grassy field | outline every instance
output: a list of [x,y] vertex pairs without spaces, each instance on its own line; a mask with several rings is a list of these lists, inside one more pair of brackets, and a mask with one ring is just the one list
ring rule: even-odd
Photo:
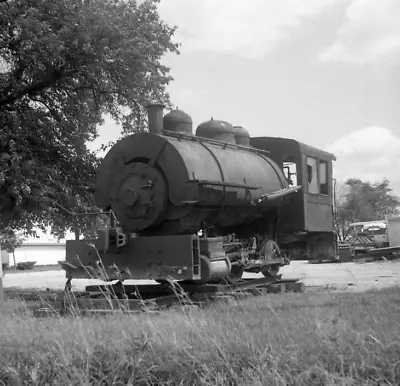
[[193,307],[166,311],[160,314],[125,315],[118,313],[109,316],[34,318],[21,301],[7,300],[0,311],[0,385],[231,385],[360,385],[400,385],[400,287],[374,292],[350,294],[318,293],[288,294],[263,296],[230,303],[217,303],[203,310]]

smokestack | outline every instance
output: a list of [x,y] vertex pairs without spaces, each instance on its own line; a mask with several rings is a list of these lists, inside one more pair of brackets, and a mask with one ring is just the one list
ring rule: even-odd
[[166,106],[162,104],[150,104],[146,107],[148,115],[148,120],[149,132],[155,134],[161,134],[161,131],[163,127],[163,110]]

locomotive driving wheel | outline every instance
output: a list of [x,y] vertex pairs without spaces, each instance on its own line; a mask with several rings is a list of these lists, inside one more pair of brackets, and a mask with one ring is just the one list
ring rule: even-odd
[[[277,259],[282,258],[282,254],[280,249],[277,243],[273,240],[265,241],[260,249],[260,255],[266,260],[273,260]],[[261,269],[261,273],[266,277],[274,277],[278,275],[280,268],[280,264],[271,264],[273,265],[266,266]]]

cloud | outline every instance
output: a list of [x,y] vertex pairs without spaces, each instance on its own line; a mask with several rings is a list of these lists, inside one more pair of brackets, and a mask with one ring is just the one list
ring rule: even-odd
[[272,51],[279,41],[286,39],[290,36],[291,30],[301,25],[304,18],[316,17],[328,7],[334,4],[339,0],[163,0],[159,6],[160,16],[170,25],[177,25],[176,40],[182,43],[182,50],[191,51],[208,51],[220,53],[232,53],[250,59],[258,58]]
[[[197,101],[197,99],[203,98],[207,96],[209,92],[205,89],[198,90],[194,91],[190,89],[184,88],[179,88],[174,94],[174,100],[179,102],[180,103],[187,103],[190,101]],[[163,112],[166,113],[167,111]]]
[[338,33],[336,41],[322,52],[319,58],[323,61],[346,62],[356,64],[361,64],[372,63],[377,61],[389,63],[399,60],[400,54],[400,25],[399,21],[400,9],[400,0],[353,0],[346,10],[346,21]]
[[[338,139],[331,145],[326,150],[335,154],[338,160],[334,163],[334,175],[340,180],[352,177],[372,181],[378,181],[387,178],[391,182],[391,186],[396,188],[400,186],[400,137],[396,135],[386,128],[377,126],[371,126],[351,133]],[[396,194],[400,194],[399,190]]]

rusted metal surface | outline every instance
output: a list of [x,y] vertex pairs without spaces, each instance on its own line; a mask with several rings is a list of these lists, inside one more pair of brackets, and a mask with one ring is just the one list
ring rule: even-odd
[[[285,160],[290,159],[296,163],[296,171],[297,185],[302,185],[302,189],[296,193],[291,195],[288,201],[282,211],[281,230],[288,233],[297,231],[322,232],[334,232],[333,211],[333,190],[332,167],[332,161],[336,159],[334,155],[319,149],[312,147],[291,139],[272,137],[256,137],[250,139],[250,144],[258,149],[269,151],[269,157],[281,166]],[[318,161],[326,162],[327,168],[327,194],[321,194],[320,190],[315,194],[310,194],[308,187],[308,182],[307,157],[315,158]]]
[[257,288],[261,288],[276,283],[288,284],[289,283],[295,283],[299,281],[299,279],[284,279],[280,276],[274,277],[265,277],[257,279],[243,279],[234,284],[214,284],[210,283],[204,284],[197,284],[186,282],[181,282],[175,283],[175,287],[168,284],[129,285],[125,285],[118,283],[115,285],[92,285],[86,287],[86,291],[90,293],[112,293],[118,295],[126,294],[128,295],[136,293],[139,298],[159,297],[162,294],[173,294],[177,291],[182,291],[189,295],[200,294],[232,292]]
[[[238,225],[244,221],[248,223],[260,216],[262,207],[254,208],[254,203],[262,196],[288,187],[286,180],[280,168],[271,160],[256,152],[242,149],[226,148],[222,145],[184,138],[163,137],[150,134],[140,133],[125,138],[117,143],[106,156],[99,170],[96,192],[96,203],[103,208],[111,207],[117,214],[118,219],[127,231],[136,232],[144,230],[159,223],[183,219],[187,217],[193,218],[192,212],[200,207],[197,225],[198,231],[202,221],[210,222],[219,227]],[[133,206],[123,199],[129,190],[135,192],[137,198]],[[190,222],[190,228],[185,230],[185,220],[180,222],[180,232],[188,231],[195,233],[194,225]],[[226,207],[225,212],[207,210],[216,207]],[[161,203],[149,201],[147,195],[158,199]],[[143,180],[149,180],[153,184],[146,185]],[[209,181],[208,185],[195,181]],[[157,175],[158,171],[162,172],[163,179]],[[167,203],[162,207],[163,199]]]
[[354,248],[350,243],[343,242],[339,242],[338,245],[338,257],[339,262],[346,262],[351,261],[354,257],[355,253]]
[[164,116],[163,121],[163,130],[167,130],[176,133],[181,133],[192,134],[193,131],[192,126],[192,120],[190,116],[181,110],[176,109],[170,112]]
[[199,137],[213,139],[227,143],[237,144],[236,143],[235,133],[236,131],[232,125],[225,121],[215,120],[212,117],[211,120],[201,123],[197,128],[196,132],[196,136]]
[[148,120],[149,132],[155,134],[161,134],[161,133],[163,126],[163,108],[166,107],[162,104],[151,104],[146,107],[148,111]]
[[395,246],[397,247],[376,248],[367,250],[366,253],[368,256],[381,255],[387,255],[393,253],[400,253],[400,246]]
[[325,151],[305,144],[296,140],[287,138],[271,137],[266,136],[264,137],[252,137],[250,140],[250,144],[255,147],[262,149],[266,147],[264,143],[269,143],[268,149],[272,152],[283,153],[285,152],[293,154],[298,153],[305,154],[319,158],[333,161],[337,159],[334,154]]
[[[237,264],[241,266],[242,273],[246,270],[263,273],[274,276],[279,271],[279,267],[289,263],[279,249],[278,245],[271,240],[262,246],[258,252],[249,246],[244,247],[237,243],[228,243],[226,248],[223,237],[202,237],[195,235],[184,235],[180,236],[165,236],[135,237],[130,239],[120,247],[103,243],[102,239],[92,240],[68,240],[66,251],[67,255],[66,262],[58,262],[66,271],[66,278],[96,278],[109,281],[114,280],[144,279],[159,280],[169,279],[174,280],[189,280],[203,283],[212,280],[219,280],[230,276],[232,265]],[[235,252],[229,251],[232,245],[237,247]],[[271,267],[275,273],[270,273]]]
[[[162,105],[155,104],[148,107],[150,133],[138,133],[122,139],[113,146],[102,161],[98,174],[95,199],[98,206],[114,212],[119,223],[120,230],[107,234],[103,232],[94,243],[99,256],[82,241],[67,243],[67,278],[88,277],[101,259],[102,274],[107,280],[120,279],[189,280],[196,283],[223,280],[236,284],[244,272],[261,272],[266,276],[276,276],[281,266],[288,264],[293,256],[318,259],[335,256],[336,248],[333,225],[332,168],[333,155],[289,139],[267,137],[250,139],[247,130],[224,121],[212,120],[198,125],[196,135],[192,135],[192,120],[185,112],[176,110],[162,117]],[[265,254],[265,241],[277,246],[274,253]],[[221,236],[234,239],[236,247],[227,240],[214,241]],[[288,163],[298,169],[294,173]],[[192,236],[200,232],[202,237]]]
[[249,147],[250,145],[250,135],[248,131],[244,128],[241,126],[234,126],[235,132],[235,140],[236,144]]
[[111,245],[109,250],[103,252],[101,246],[96,243],[97,240],[67,240],[66,245],[66,260],[67,264],[63,264],[68,274],[75,278],[84,278],[91,277],[106,280],[135,279],[151,279],[155,280],[169,277],[174,280],[197,280],[201,279],[199,270],[200,260],[200,255],[196,256],[193,246],[195,242],[199,243],[199,236],[191,235],[141,237],[133,238],[121,249]]

